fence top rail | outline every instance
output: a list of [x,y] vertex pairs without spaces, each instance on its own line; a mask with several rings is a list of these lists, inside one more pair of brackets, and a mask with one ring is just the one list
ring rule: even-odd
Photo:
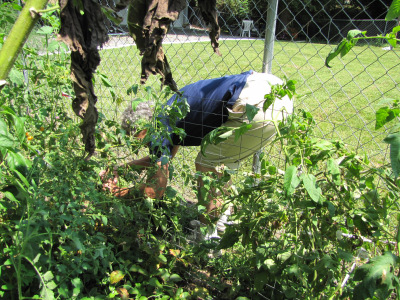
[[377,22],[383,22],[381,21],[388,22],[397,22],[397,20],[386,21],[385,19],[324,19],[324,20],[328,21],[326,20],[337,21],[360,21]]

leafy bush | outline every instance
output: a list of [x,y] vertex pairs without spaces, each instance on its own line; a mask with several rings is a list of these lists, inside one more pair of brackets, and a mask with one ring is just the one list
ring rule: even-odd
[[[67,60],[67,49],[53,39],[58,26],[53,18],[50,23],[56,28],[42,26],[36,36],[43,36],[45,52],[25,47],[26,62],[18,61],[10,78],[10,84],[0,91],[0,297],[6,299],[40,298],[45,299],[107,299],[111,298],[160,299],[232,299],[347,298],[358,299],[375,298],[384,299],[399,292],[398,272],[399,268],[399,184],[388,166],[372,167],[364,156],[348,151],[342,142],[313,139],[314,120],[307,111],[299,111],[282,123],[275,122],[278,133],[275,142],[282,148],[283,162],[270,161],[267,154],[261,155],[261,173],[242,172],[224,200],[233,207],[232,223],[219,243],[207,242],[192,244],[187,242],[188,224],[202,209],[201,205],[187,204],[181,192],[169,186],[163,200],[152,200],[133,194],[131,199],[117,199],[103,191],[98,173],[102,169],[139,152],[142,145],[128,136],[118,123],[101,115],[96,131],[97,155],[88,162],[82,161],[84,150],[79,141],[79,125],[70,116],[68,94],[73,98]],[[205,187],[222,189],[231,176],[231,171],[226,171],[224,178],[204,177]],[[277,97],[294,92],[293,81],[274,90],[274,94],[266,96],[266,107]],[[170,176],[181,176],[187,186],[195,187],[198,174],[192,174],[185,163],[182,171]],[[398,115],[397,102],[381,111],[380,126]],[[120,169],[126,184],[143,181],[143,173]],[[147,87],[146,97],[160,103],[170,96],[168,89],[158,93]],[[178,117],[185,114],[185,106],[170,110]],[[153,134],[166,134],[160,123],[153,123],[158,130]],[[114,93],[106,78],[99,75],[100,80]],[[28,70],[29,85],[25,80],[22,70]],[[115,149],[122,150],[122,158],[116,155]],[[137,93],[136,85],[127,91]],[[217,250],[223,250],[221,256],[215,256]]]

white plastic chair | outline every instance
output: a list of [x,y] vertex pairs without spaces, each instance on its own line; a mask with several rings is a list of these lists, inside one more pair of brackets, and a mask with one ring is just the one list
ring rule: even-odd
[[241,33],[241,37],[243,37],[247,31],[248,34],[248,37],[252,36],[251,35],[251,30],[254,26],[253,21],[251,20],[243,20],[242,23]]

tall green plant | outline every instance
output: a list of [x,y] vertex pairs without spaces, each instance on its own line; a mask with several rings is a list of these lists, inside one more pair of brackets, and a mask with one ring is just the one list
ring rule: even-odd
[[49,0],[28,0],[25,5],[20,14],[2,47],[0,51],[0,90],[6,83],[6,79],[18,56],[20,52],[35,24],[38,19],[41,12],[45,7],[48,1]]

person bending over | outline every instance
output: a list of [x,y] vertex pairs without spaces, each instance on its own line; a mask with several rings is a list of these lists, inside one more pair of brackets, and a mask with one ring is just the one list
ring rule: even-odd
[[[165,156],[172,160],[181,146],[200,146],[204,137],[213,130],[222,126],[238,128],[244,123],[252,124],[252,127],[235,141],[235,134],[231,135],[228,139],[216,145],[212,144],[207,145],[204,152],[200,151],[194,161],[196,170],[202,173],[214,172],[218,177],[222,177],[224,167],[235,170],[239,167],[239,163],[264,147],[272,138],[275,133],[275,127],[271,120],[281,120],[293,112],[293,103],[288,96],[278,99],[264,112],[262,108],[265,100],[264,95],[271,93],[271,86],[283,83],[281,79],[271,74],[248,71],[241,74],[212,79],[202,80],[186,86],[180,90],[181,97],[176,94],[169,99],[166,105],[171,105],[176,101],[186,100],[190,110],[183,119],[173,120],[161,114],[157,117],[167,127],[169,137],[149,143],[150,155],[127,163],[125,167],[147,168],[156,167],[154,172],[148,175],[146,183],[134,188],[140,190],[145,196],[155,199],[161,199],[167,187],[169,177],[168,164],[161,158]],[[218,209],[222,204],[216,191],[209,191],[206,196],[200,193],[203,183],[200,175],[198,182],[199,194],[199,203],[204,203],[206,208],[206,216],[200,215],[200,222],[210,225],[210,220],[217,221],[219,214]],[[123,114],[122,129],[130,130],[129,126],[142,116],[146,116],[150,119],[152,115],[152,109],[148,103],[141,103],[139,109],[134,111],[130,106]],[[127,197],[131,189],[118,187],[118,174],[114,169],[114,177],[104,182],[103,187],[118,197]],[[246,110],[247,104],[258,108],[258,112],[251,121],[247,118]],[[182,137],[172,132],[171,127],[171,121],[178,128],[183,129],[186,134]],[[142,140],[147,134],[147,130],[143,130],[134,135]],[[103,179],[107,171],[102,171],[100,175]],[[216,230],[212,229],[211,236],[215,236]],[[150,157],[159,158],[154,160]]]

